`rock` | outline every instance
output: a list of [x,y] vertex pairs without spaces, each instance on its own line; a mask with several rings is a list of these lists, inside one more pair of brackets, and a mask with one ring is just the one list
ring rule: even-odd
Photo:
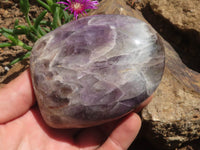
[[101,0],[103,1],[99,4],[98,9],[90,11],[89,15],[104,14],[109,14],[124,15],[131,16],[139,19],[146,22],[146,21],[142,16],[140,11],[134,10],[134,12],[132,8],[127,5],[125,0],[111,0],[107,1],[105,0]]
[[[190,70],[180,62],[182,61],[178,57],[178,55],[174,52],[172,47],[165,42],[166,60],[166,67],[162,81],[160,85],[156,91],[153,99],[151,103],[147,107],[143,109],[142,114],[144,129],[145,136],[157,147],[161,147],[161,145],[163,149],[170,149],[178,147],[182,145],[183,143],[195,140],[200,138],[200,90],[198,86],[191,83],[194,82],[189,82],[187,78],[191,75],[197,75],[190,79],[190,81],[194,79],[200,79],[199,74]],[[170,62],[173,61],[168,58],[176,55],[177,58],[174,58],[174,62]],[[184,68],[185,70],[180,69],[176,70],[178,65],[180,68]],[[170,65],[175,64],[174,67]]]
[[80,128],[98,125],[123,116],[136,108],[155,91],[162,77],[164,65],[164,52],[160,40],[152,29],[146,23],[132,17],[117,15],[99,15],[97,16],[85,17],[73,22],[68,23],[39,39],[35,44],[33,48],[30,63],[31,74],[36,97],[39,105],[40,110],[44,119],[49,126],[56,128]]
[[145,17],[157,30],[167,41],[169,41],[178,53],[184,63],[185,64],[190,68],[198,72],[200,72],[200,53],[199,49],[200,45],[200,5],[199,0],[146,0],[142,0],[145,5],[145,6],[142,10],[143,13]]
[[200,26],[199,22],[200,18],[200,5],[199,0],[157,0],[143,0],[146,4],[148,3],[151,7],[153,11],[157,14],[161,15],[164,18],[168,20],[174,25],[183,30],[194,30],[200,33]]
[[[160,85],[156,91],[153,98],[152,102],[142,111],[143,128],[142,137],[146,137],[152,144],[160,149],[178,149],[179,146],[183,144],[189,143],[194,140],[200,138],[200,77],[200,73],[193,70],[187,67],[182,61],[177,53],[169,43],[162,39],[164,46],[166,57],[166,62],[164,75]],[[92,10],[92,14],[98,13],[105,14],[118,14],[116,13],[123,14],[133,16],[142,20],[145,19],[135,10],[130,9],[123,1],[119,0],[114,0],[108,1],[104,0],[97,10],[93,11]],[[192,149],[191,146],[187,146],[188,149]],[[162,3],[162,0],[156,4]],[[190,1],[191,3],[194,1]],[[142,144],[145,145],[146,143]],[[199,140],[196,141],[199,142]]]

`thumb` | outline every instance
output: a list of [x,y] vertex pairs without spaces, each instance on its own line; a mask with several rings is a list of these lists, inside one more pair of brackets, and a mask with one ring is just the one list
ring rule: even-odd
[[22,73],[22,74],[12,81],[0,89],[0,123],[5,123],[22,115],[29,110],[32,105],[33,105],[35,101],[34,94],[31,81],[29,70],[27,70]]

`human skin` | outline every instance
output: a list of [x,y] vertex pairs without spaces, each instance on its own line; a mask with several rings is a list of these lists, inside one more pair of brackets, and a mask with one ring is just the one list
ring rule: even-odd
[[[81,149],[86,150],[91,150],[95,149],[102,150],[125,150],[129,147],[136,137],[140,129],[141,125],[141,120],[137,113],[133,112],[129,113],[126,117],[98,126],[94,127],[79,129],[55,129],[50,127],[46,125],[41,116],[36,102],[32,86],[29,70],[27,70],[18,77],[0,89],[0,149],[13,150],[56,150],[77,150]],[[140,111],[144,106],[148,104],[151,98],[149,98],[141,104],[136,111]]]

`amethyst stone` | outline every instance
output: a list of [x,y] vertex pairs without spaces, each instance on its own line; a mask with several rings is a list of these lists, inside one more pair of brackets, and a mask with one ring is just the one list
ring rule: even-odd
[[49,33],[37,41],[34,46],[32,51],[30,65],[33,84],[34,89],[41,113],[46,123],[50,126],[56,128],[80,128],[98,125],[123,116],[136,108],[155,91],[160,82],[164,68],[164,51],[160,41],[150,26],[143,22],[132,17],[119,15],[98,15],[83,18],[64,25],[57,29]]

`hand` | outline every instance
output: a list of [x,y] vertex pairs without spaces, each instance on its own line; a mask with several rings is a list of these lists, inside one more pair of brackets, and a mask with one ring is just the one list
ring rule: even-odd
[[[102,125],[94,127],[82,129],[54,129],[47,126],[41,118],[40,113],[36,104],[31,82],[29,71],[25,71],[18,77],[12,81],[4,87],[0,89],[0,149],[3,150],[74,150],[85,149],[90,150],[94,149],[103,150],[124,150],[128,148],[137,135],[139,131],[141,125],[141,121],[139,116],[135,113],[131,113],[124,118]],[[149,100],[142,104],[140,108],[147,104]]]

